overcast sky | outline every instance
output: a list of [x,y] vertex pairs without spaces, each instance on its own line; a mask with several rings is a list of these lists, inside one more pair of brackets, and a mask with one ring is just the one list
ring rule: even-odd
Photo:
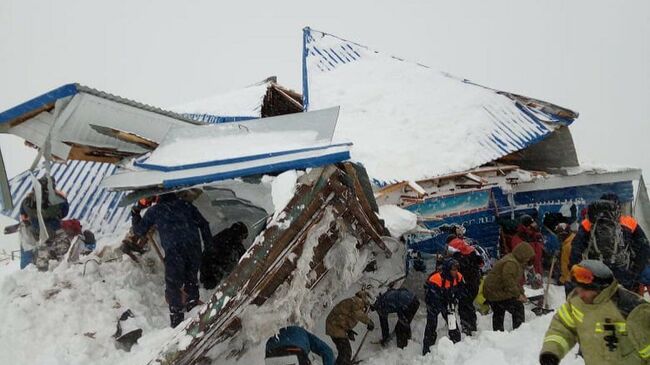
[[[648,176],[650,165],[650,0],[604,1],[597,0],[491,1],[386,1],[370,0],[338,1],[134,1],[62,1],[0,0],[0,111],[66,83],[75,82],[153,105],[167,107],[247,85],[276,74],[280,83],[300,91],[301,70],[302,28],[306,25],[371,47],[380,51],[423,63],[484,85],[549,101],[580,112],[580,118],[571,126],[581,163],[642,167]],[[17,141],[2,135],[0,143],[10,174],[25,168],[30,157]]]

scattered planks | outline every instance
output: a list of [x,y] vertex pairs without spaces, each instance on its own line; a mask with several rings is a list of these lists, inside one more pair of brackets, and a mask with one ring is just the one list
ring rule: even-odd
[[[316,227],[328,227],[317,238],[310,264],[309,281],[306,286],[310,288],[317,286],[328,271],[323,262],[329,250],[341,241],[341,226],[357,238],[357,248],[372,242],[390,255],[381,238],[387,230],[370,207],[375,203],[373,196],[368,194],[358,176],[361,170],[349,163],[343,163],[313,170],[308,174],[302,177],[294,196],[287,206],[258,238],[230,275],[221,283],[204,309],[194,321],[187,325],[149,364],[174,364],[181,365],[198,364],[212,347],[236,335],[241,328],[240,316],[248,309],[261,305],[284,283],[291,280],[296,267],[297,257],[301,257],[307,239]],[[186,347],[180,348],[179,344],[188,342],[188,335],[190,340]]]

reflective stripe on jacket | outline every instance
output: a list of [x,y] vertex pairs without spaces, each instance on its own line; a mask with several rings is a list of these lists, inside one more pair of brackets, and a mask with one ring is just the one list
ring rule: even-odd
[[[650,303],[643,301],[637,296],[621,287],[615,282],[603,290],[595,299],[593,304],[585,304],[574,291],[569,296],[566,302],[557,310],[543,340],[542,353],[547,352],[552,353],[562,359],[578,342],[586,365],[613,364],[648,364],[650,357],[650,313]],[[626,318],[621,309],[621,303],[614,300],[625,300],[632,303],[630,312]]]

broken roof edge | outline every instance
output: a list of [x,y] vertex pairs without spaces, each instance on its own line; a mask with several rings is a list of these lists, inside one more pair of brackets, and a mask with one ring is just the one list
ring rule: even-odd
[[[501,90],[496,89],[478,84],[467,79],[442,71],[436,70],[444,76],[455,79],[461,82],[483,88],[504,96],[514,101],[521,110],[522,106],[550,115],[558,120],[554,121],[564,125],[570,125],[574,120],[578,118],[579,113],[567,108],[542,100]],[[365,45],[322,31],[307,26],[303,28],[303,58],[302,62],[303,72],[303,106],[306,111],[309,104],[309,98],[307,70],[307,61],[306,63],[308,38],[312,31],[320,33],[357,46],[366,49],[375,53],[382,53]],[[420,62],[408,60],[394,55],[387,54],[385,55],[399,61],[405,62],[429,69],[434,70],[433,68]],[[539,120],[538,116],[528,115],[536,120]]]
[[190,118],[184,115],[125,98],[76,83],[69,83],[54,89],[11,108],[0,113],[0,130],[7,125],[15,124],[33,117],[43,111],[54,109],[54,103],[58,100],[81,93],[89,94],[101,98],[140,109],[169,117],[193,124],[200,125],[204,123]]
[[[508,164],[504,165],[498,164],[494,166],[483,166],[455,173],[452,173],[430,178],[411,181],[400,181],[380,187],[375,193],[377,197],[389,194],[406,186],[415,182],[416,186],[450,180],[462,177],[466,177],[470,174],[479,176],[486,173],[496,173],[504,176],[510,173],[518,171],[531,174],[531,179],[527,181],[520,181],[517,183],[520,187],[518,191],[526,191],[539,189],[543,185],[549,188],[553,188],[563,186],[562,179],[580,179],[581,177],[596,176],[619,176],[618,181],[622,175],[626,179],[633,181],[642,178],[642,170],[637,168],[627,167],[615,167],[593,166],[587,165],[583,166],[560,168],[550,172],[546,172],[524,169],[516,165]],[[587,184],[584,180],[580,185]]]
[[[263,80],[246,86],[242,88],[229,90],[225,92],[208,96],[171,107],[170,109],[192,119],[212,124],[216,124],[234,122],[238,122],[275,116],[290,113],[272,114],[265,114],[268,110],[272,93],[277,93],[295,108],[294,114],[305,110],[302,105],[302,95],[298,92],[277,82],[277,76],[270,76]],[[225,112],[218,109],[209,111],[214,106],[206,107],[215,101],[222,102],[222,99],[231,99],[233,94],[239,93],[260,86],[264,87],[265,92],[256,96],[259,104],[257,110],[241,110],[237,111],[229,110]],[[246,95],[239,95],[238,99],[243,99]]]
[[128,171],[105,177],[99,185],[112,191],[137,190],[161,187],[165,189],[171,189],[181,187],[189,187],[211,183],[219,181],[264,174],[271,174],[291,170],[303,170],[309,168],[314,168],[350,160],[349,145],[341,146],[330,146],[325,150],[302,152],[286,155],[267,157],[255,160],[176,171],[167,172],[143,169]]

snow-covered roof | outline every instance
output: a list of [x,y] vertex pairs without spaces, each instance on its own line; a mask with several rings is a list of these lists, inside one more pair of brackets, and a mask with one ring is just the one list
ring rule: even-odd
[[154,151],[134,162],[134,166],[104,179],[101,185],[112,189],[129,190],[162,187],[169,189],[181,186],[187,186],[252,175],[273,173],[288,170],[316,167],[349,159],[350,142],[333,140],[339,108],[329,108],[324,110],[291,114],[236,123],[226,123],[203,126],[191,126],[173,129]]
[[363,163],[371,177],[381,181],[416,180],[471,169],[537,143],[559,128],[569,124],[578,116],[574,112],[545,102],[484,87],[414,62],[410,62],[375,51],[367,47],[326,33],[305,28],[303,59],[303,104],[309,110],[339,105],[342,109],[335,135],[353,141],[352,158]]
[[247,87],[208,97],[173,107],[171,109],[193,119],[211,123],[215,123],[253,119],[262,117],[262,108],[265,96],[272,82],[270,79]]

